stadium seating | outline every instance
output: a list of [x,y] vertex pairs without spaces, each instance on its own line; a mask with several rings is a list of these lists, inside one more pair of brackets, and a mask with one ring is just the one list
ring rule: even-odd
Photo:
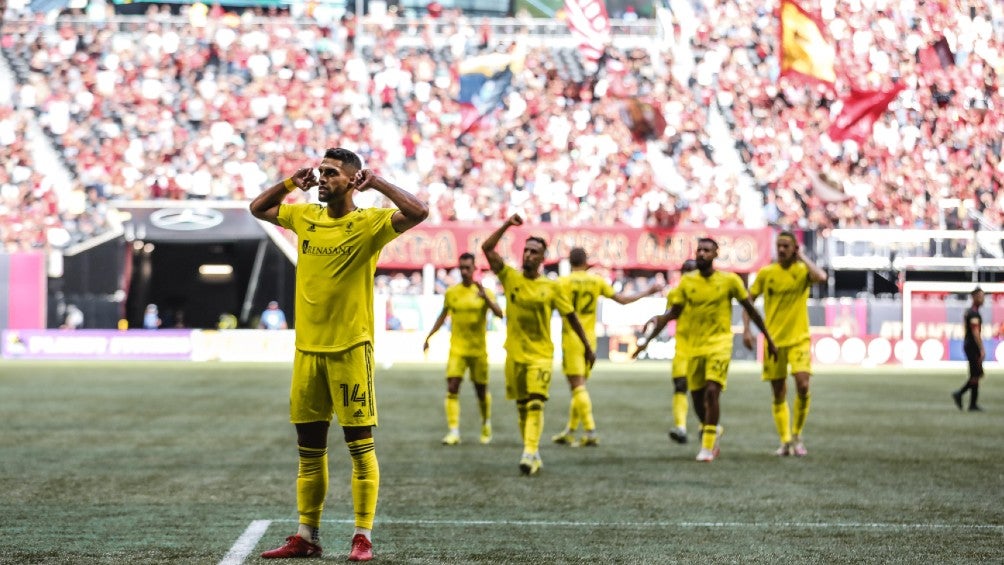
[[[695,0],[693,16],[676,12],[673,38],[681,48],[661,53],[654,36],[648,48],[612,49],[624,70],[612,66],[595,82],[574,47],[548,42],[530,48],[504,110],[462,133],[456,95],[458,62],[485,51],[476,24],[461,17],[426,28],[412,21],[413,35],[388,25],[364,25],[359,51],[349,50],[342,30],[307,18],[232,16],[195,27],[184,17],[124,18],[100,25],[68,14],[50,24],[16,18],[4,27],[3,52],[18,83],[20,99],[37,98],[29,108],[81,185],[73,190],[92,199],[246,199],[334,144],[350,147],[433,205],[431,221],[496,221],[517,210],[534,223],[622,225],[630,227],[698,224],[710,227],[770,224],[810,229],[841,227],[969,227],[969,210],[947,216],[942,201],[951,198],[977,211],[985,229],[1004,224],[1004,163],[1001,159],[1004,107],[1000,80],[1004,26],[1001,4],[993,1],[930,3],[922,6],[873,0],[822,5],[848,69],[833,93],[776,79],[776,20],[756,2]],[[909,86],[878,122],[874,137],[863,145],[833,143],[825,134],[838,98],[856,79],[860,86],[879,87],[895,75]],[[914,49],[945,31],[953,29],[955,64],[938,73],[918,73]],[[626,105],[632,101],[656,104],[668,124],[663,134],[640,140]],[[813,172],[824,172],[848,198],[823,199],[814,188]],[[69,208],[61,193],[51,218],[31,221],[62,223],[59,214]],[[518,22],[513,33],[486,46],[488,51],[510,49]],[[13,208],[15,214],[33,215],[31,206]],[[892,72],[877,71],[890,55]],[[738,166],[722,156],[731,152],[738,156]],[[742,186],[753,186],[754,206]],[[688,69],[686,76],[675,76],[671,69]],[[69,222],[74,230],[88,222]]]

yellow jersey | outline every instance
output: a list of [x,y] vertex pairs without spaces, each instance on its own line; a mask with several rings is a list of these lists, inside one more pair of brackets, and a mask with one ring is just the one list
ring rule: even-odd
[[[574,311],[580,322],[591,347],[595,350],[596,344],[597,309],[600,296],[608,298],[614,297],[615,291],[609,282],[599,275],[585,271],[574,271],[569,274],[558,278],[558,283],[561,289],[570,300]],[[571,347],[582,348],[582,342],[568,323],[567,319],[563,319],[562,340],[562,348]]]
[[374,339],[374,278],[377,260],[383,247],[399,235],[393,227],[391,219],[396,210],[379,208],[360,208],[340,218],[330,218],[324,205],[310,203],[280,204],[278,215],[278,224],[296,233],[298,241],[298,261],[296,270],[295,341],[298,350],[315,353],[336,353]]
[[[481,356],[487,353],[486,339],[488,303],[486,299],[480,296],[478,287],[475,283],[468,286],[462,283],[449,287],[444,296],[444,308],[449,314],[451,318],[451,335],[450,350],[452,355],[469,356]],[[485,295],[494,299],[494,295],[489,289],[485,289]]]
[[807,303],[811,284],[808,267],[803,261],[796,261],[786,269],[776,262],[765,266],[759,270],[750,290],[750,294],[764,297],[765,324],[773,340],[778,347],[790,346],[810,339],[809,322]]
[[715,271],[708,277],[704,277],[698,270],[683,275],[677,288],[678,294],[671,294],[671,306],[679,304],[683,306],[684,312],[681,316],[689,314],[689,319],[686,323],[690,334],[688,341],[689,354],[695,357],[707,355],[713,352],[726,350],[731,352],[733,336],[731,321],[731,299],[742,300],[748,298],[748,294],[739,276],[734,273]]
[[557,282],[542,275],[532,279],[526,278],[522,272],[507,265],[497,274],[506,296],[507,335],[505,345],[508,355],[515,361],[521,363],[546,362],[553,361],[554,349],[550,331],[552,311],[557,310],[563,317],[573,311],[571,303],[561,290]]

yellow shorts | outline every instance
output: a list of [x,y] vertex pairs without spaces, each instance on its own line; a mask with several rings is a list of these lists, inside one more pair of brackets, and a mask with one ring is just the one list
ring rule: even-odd
[[487,354],[471,356],[454,355],[451,351],[446,366],[446,378],[463,378],[464,374],[469,370],[470,378],[473,383],[481,385],[488,384],[489,375]]
[[341,427],[377,426],[377,411],[374,391],[372,343],[365,342],[338,353],[310,353],[297,350],[294,357],[293,372],[290,393],[290,419],[293,424],[321,421],[331,422],[335,415]]
[[786,378],[789,365],[792,373],[811,373],[811,343],[808,339],[797,344],[778,348],[778,354],[776,359],[772,359],[765,349],[763,362],[762,381],[782,380]]
[[562,363],[562,369],[566,376],[584,376],[587,380],[592,371],[585,361],[585,348],[581,342],[576,340],[573,345],[563,346],[562,351],[563,358]]
[[552,362],[521,363],[514,361],[511,357],[507,357],[505,369],[506,398],[510,400],[524,401],[531,395],[539,395],[547,399],[549,395],[549,390],[552,374]]
[[671,375],[672,378],[686,377],[688,374],[689,356],[686,355],[676,354],[672,360]]
[[705,387],[708,381],[716,382],[720,384],[723,391],[725,390],[731,357],[731,348],[699,356],[690,356],[687,371],[688,389],[692,391],[699,390]]

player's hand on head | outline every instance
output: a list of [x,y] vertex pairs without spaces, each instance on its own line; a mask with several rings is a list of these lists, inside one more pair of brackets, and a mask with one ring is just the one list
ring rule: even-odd
[[293,174],[292,179],[293,183],[299,188],[303,190],[308,190],[318,184],[312,168],[300,168]]
[[370,188],[370,185],[376,176],[374,172],[370,169],[360,169],[354,176],[351,184],[353,188],[359,191],[364,191]]

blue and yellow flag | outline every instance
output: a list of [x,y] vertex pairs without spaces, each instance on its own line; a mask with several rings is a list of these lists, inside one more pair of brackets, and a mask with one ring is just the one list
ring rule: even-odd
[[458,71],[460,87],[457,100],[462,106],[462,131],[466,132],[473,128],[480,119],[503,105],[504,99],[510,88],[514,74],[522,69],[525,57],[525,50],[518,46],[511,53],[489,53],[465,59],[458,64]]

